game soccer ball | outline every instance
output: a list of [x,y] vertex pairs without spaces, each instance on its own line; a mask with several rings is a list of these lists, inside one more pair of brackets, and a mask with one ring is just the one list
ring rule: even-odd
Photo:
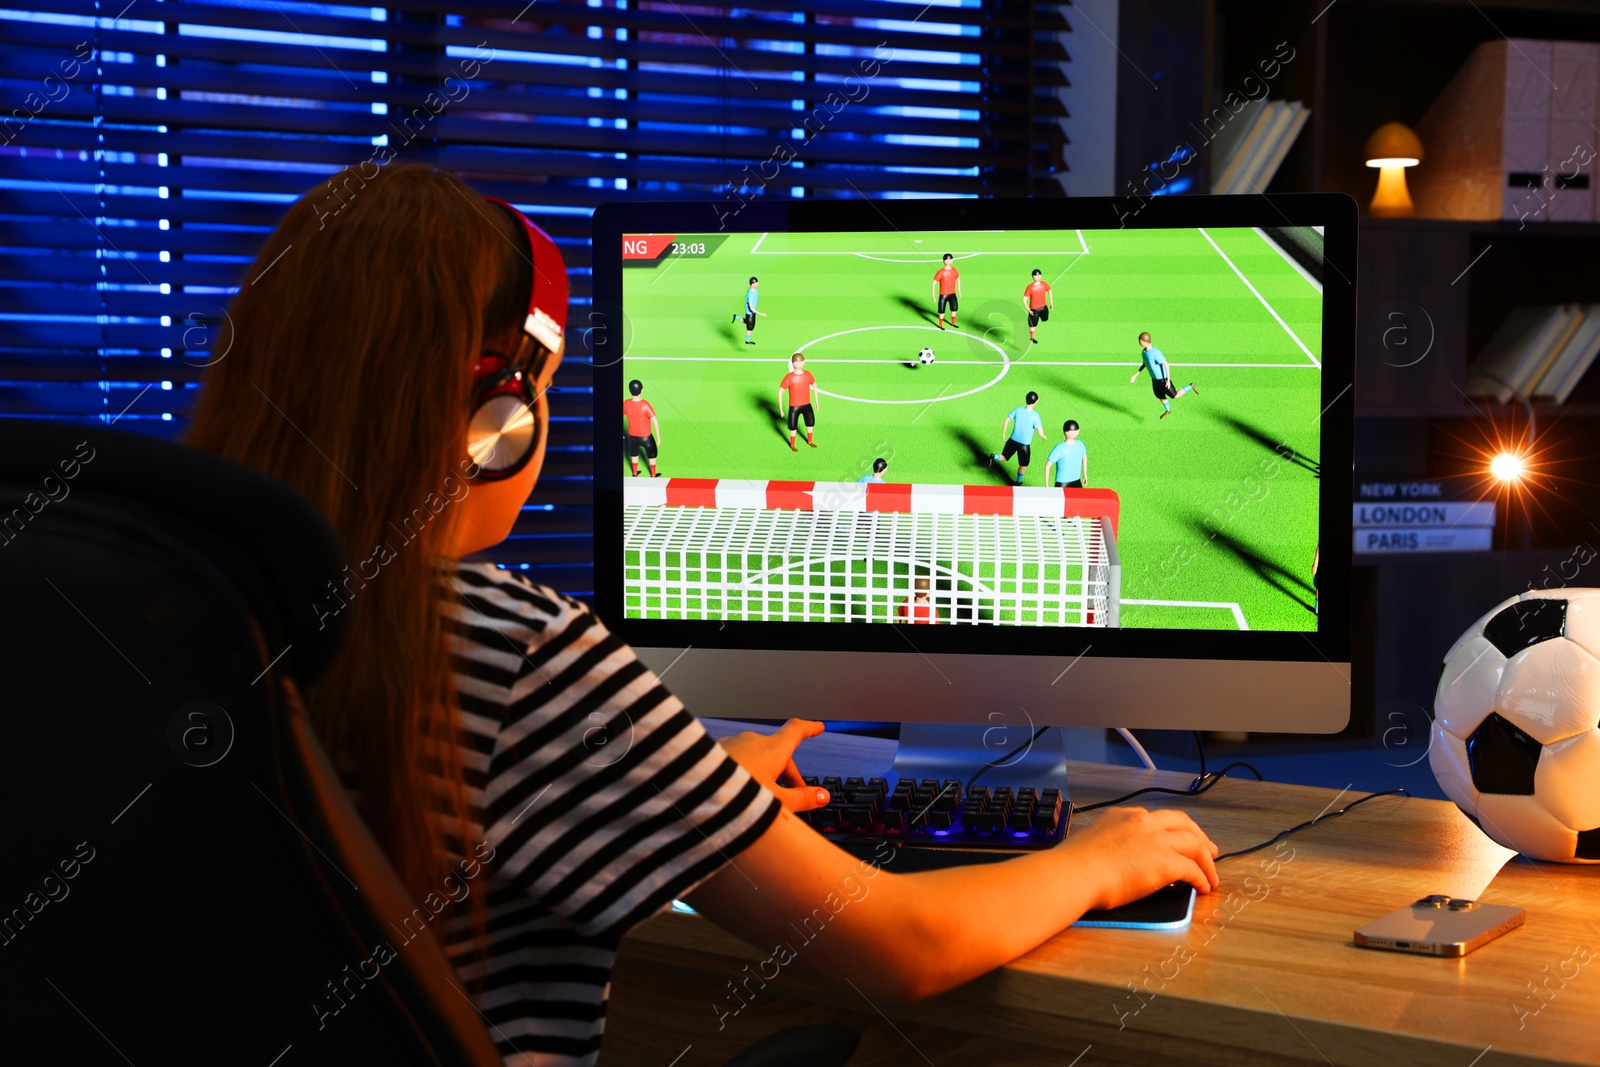
[[935,353],[930,347],[924,347],[918,352],[917,363],[920,365],[931,365],[935,360]]
[[1445,656],[1436,690],[1430,765],[1445,793],[1491,838],[1532,858],[1562,862],[1600,863],[1600,589],[1532,591],[1503,602],[1471,626]]

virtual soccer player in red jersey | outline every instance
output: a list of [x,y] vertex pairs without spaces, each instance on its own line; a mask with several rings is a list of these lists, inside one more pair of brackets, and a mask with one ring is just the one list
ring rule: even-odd
[[631,397],[623,402],[623,412],[627,428],[626,451],[634,477],[639,475],[639,459],[644,458],[647,462],[652,477],[658,477],[657,460],[660,432],[658,419],[652,405],[642,397],[643,388],[641,380],[630,380],[628,387]]
[[942,266],[933,277],[932,288],[937,300],[938,328],[944,329],[943,317],[947,306],[950,312],[950,326],[958,329],[956,318],[960,289],[960,273],[953,265],[953,254],[947,253],[943,255]]
[[1036,269],[1032,271],[1032,279],[1024,292],[1024,301],[1028,311],[1029,335],[1031,343],[1036,344],[1035,330],[1039,322],[1048,320],[1049,311],[1053,305],[1053,298],[1050,285],[1042,280],[1042,270]]
[[918,577],[915,581],[915,595],[899,605],[897,611],[900,618],[915,624],[937,624],[939,620],[937,611],[929,597],[930,580],[925,577]]
[[817,447],[814,437],[816,378],[805,369],[805,356],[797,352],[791,358],[792,371],[781,380],[779,394],[781,412],[786,397],[788,405],[787,421],[791,451],[797,452],[796,439],[798,424],[801,419],[805,420],[807,442],[810,447]]

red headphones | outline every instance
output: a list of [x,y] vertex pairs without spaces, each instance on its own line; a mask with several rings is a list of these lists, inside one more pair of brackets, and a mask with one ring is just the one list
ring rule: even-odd
[[568,303],[568,281],[563,258],[551,238],[508,202],[488,197],[486,201],[499,206],[517,220],[522,237],[516,252],[529,261],[533,280],[523,329],[533,344],[521,346],[527,354],[519,359],[485,349],[474,366],[475,381],[467,441],[468,452],[475,467],[474,480],[489,482],[511,478],[527,466],[538,446],[538,425],[535,414],[539,401],[533,387],[546,359],[562,350]]

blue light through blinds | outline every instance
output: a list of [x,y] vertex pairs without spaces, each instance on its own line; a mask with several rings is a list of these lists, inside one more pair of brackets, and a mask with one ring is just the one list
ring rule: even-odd
[[[236,280],[288,203],[338,170],[369,158],[376,145],[459,173],[483,192],[518,204],[558,239],[572,269],[574,321],[583,321],[589,297],[588,218],[597,204],[620,197],[717,199],[733,194],[786,197],[1058,195],[1059,123],[1066,5],[970,0],[844,0],[726,5],[649,0],[543,0],[529,7],[418,2],[379,7],[270,0],[139,0],[116,19],[117,4],[56,0],[0,11],[0,416],[85,422],[171,437],[181,433]],[[513,536],[487,555],[568,592],[591,590],[592,383],[583,352],[571,352],[557,380],[550,462]],[[785,143],[796,156],[783,180],[752,191],[742,176]],[[876,60],[868,95],[833,113],[823,104],[858,85],[862,62]],[[457,86],[449,106],[433,114],[424,101],[445,85]]]

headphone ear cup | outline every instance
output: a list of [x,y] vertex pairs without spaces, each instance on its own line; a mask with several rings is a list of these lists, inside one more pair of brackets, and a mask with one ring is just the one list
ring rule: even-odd
[[477,468],[474,480],[488,482],[510,478],[526,467],[537,450],[540,438],[536,397],[528,395],[531,391],[526,379],[506,377],[492,383],[479,393],[469,420],[467,438],[469,456]]

